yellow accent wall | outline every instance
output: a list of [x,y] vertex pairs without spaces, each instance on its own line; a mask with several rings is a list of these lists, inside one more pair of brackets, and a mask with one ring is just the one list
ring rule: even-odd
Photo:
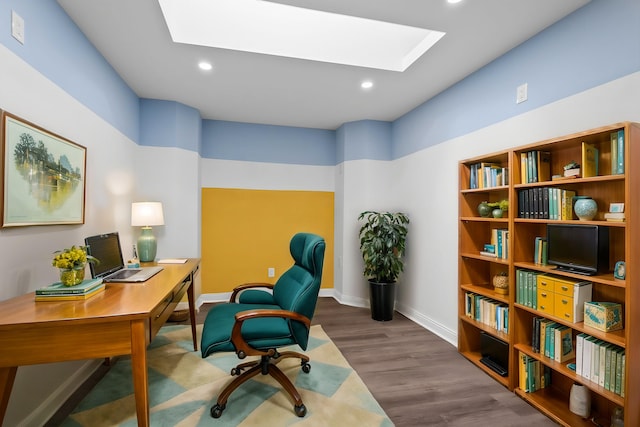
[[[201,269],[203,294],[229,292],[237,285],[249,282],[265,282],[274,283],[281,274],[293,264],[289,251],[289,241],[296,232],[311,232],[322,236],[326,243],[322,283],[322,288],[333,288],[334,270],[334,193],[318,191],[297,191],[202,188],[202,254]],[[275,268],[275,278],[269,278],[267,270],[271,267]]]

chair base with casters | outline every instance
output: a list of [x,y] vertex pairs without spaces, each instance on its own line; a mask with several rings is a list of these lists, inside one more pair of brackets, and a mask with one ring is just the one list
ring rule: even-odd
[[[255,360],[239,364],[231,370],[232,379],[219,394],[216,404],[211,408],[211,416],[218,419],[226,408],[230,395],[244,383],[259,374],[272,376],[292,398],[295,415],[304,417],[307,411],[300,394],[291,381],[277,365],[284,359],[297,358],[304,373],[310,373],[309,357],[296,351],[277,351],[281,348],[297,345],[304,351],[307,347],[311,322],[316,306],[321,280],[325,243],[322,237],[307,233],[298,233],[291,239],[290,251],[295,263],[278,280],[274,285],[257,283],[241,285],[234,290],[230,302],[215,305],[208,313],[203,326],[201,341],[202,358],[217,352],[235,352],[240,360],[250,356],[258,356]],[[268,292],[251,288],[267,288]]]
[[[305,417],[307,410],[299,393],[291,381],[277,366],[280,361],[286,358],[297,358],[301,359],[301,368],[304,373],[309,373],[311,369],[308,356],[297,352],[290,351],[279,353],[277,351],[272,355],[264,355],[258,360],[253,361],[240,364],[231,370],[231,375],[238,375],[219,395],[216,404],[211,407],[211,416],[214,418],[219,418],[226,407],[227,400],[230,396],[238,387],[251,378],[259,374],[266,375],[271,375],[274,379],[278,381],[294,402],[294,408],[295,414],[299,417]],[[242,372],[247,368],[247,372]]]

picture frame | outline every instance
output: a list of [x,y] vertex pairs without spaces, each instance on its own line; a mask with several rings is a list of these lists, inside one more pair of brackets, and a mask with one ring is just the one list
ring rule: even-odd
[[609,212],[616,213],[620,213],[624,212],[624,203],[610,203],[610,205]]
[[41,225],[83,224],[85,219],[86,167],[86,147],[80,145],[6,111],[0,110],[0,133],[2,141],[2,170],[0,175],[2,196],[0,222],[0,227],[11,227]]

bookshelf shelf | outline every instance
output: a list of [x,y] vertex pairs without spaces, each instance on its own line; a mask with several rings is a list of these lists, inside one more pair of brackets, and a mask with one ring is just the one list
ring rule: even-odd
[[461,289],[470,292],[482,295],[497,301],[507,304],[509,303],[509,299],[507,295],[500,294],[494,291],[493,287],[490,285],[477,285],[471,284],[469,285],[461,285]]
[[508,388],[509,386],[508,379],[507,377],[503,377],[499,375],[490,369],[480,362],[481,357],[482,357],[481,353],[468,351],[469,352],[461,352],[462,355],[502,385]]
[[[624,279],[615,278],[613,272],[616,261],[626,261],[628,265],[640,255],[640,173],[629,167],[640,162],[640,123],[621,122],[461,161],[459,165],[459,201],[458,348],[460,353],[485,372],[559,424],[566,426],[592,426],[594,421],[606,427],[616,407],[624,407],[625,425],[640,425],[640,361],[640,319],[640,286],[632,286],[640,277],[640,273],[628,268]],[[539,310],[516,302],[518,269],[554,277],[559,283],[591,281],[592,293],[589,300],[619,303],[623,308],[624,330],[606,332],[550,314],[560,315],[558,311],[550,311],[545,298],[544,307]],[[618,394],[583,377],[566,366],[575,359],[561,363],[534,351],[532,344],[535,318],[543,318],[569,328],[570,334],[564,333],[575,348],[578,334],[585,334],[597,341],[597,346],[612,345],[625,354],[624,389]],[[607,227],[609,232],[609,270],[590,276],[557,270],[555,266],[533,263],[541,256],[534,243],[545,240],[548,224],[574,224]],[[502,333],[465,315],[467,292],[499,302],[508,307],[508,333]],[[508,343],[509,355],[508,377],[501,377],[481,363],[481,331]],[[521,389],[521,374],[526,374],[526,364],[520,364],[520,353],[548,368],[550,384],[530,394]],[[569,411],[569,394],[573,383],[583,384],[592,391],[592,420],[585,420]],[[591,197],[598,204],[598,213],[592,221],[578,220],[572,212],[572,191],[577,195]],[[503,218],[480,218],[476,208],[482,201],[495,202],[507,199],[509,204],[508,216]],[[507,259],[480,255],[497,230],[507,237]],[[502,172],[502,178],[507,185],[479,189],[478,176],[488,177],[485,167]],[[625,222],[606,221],[605,215],[612,203],[624,203]],[[495,293],[491,284],[495,275],[506,273],[509,278],[509,293],[505,295]],[[573,161],[580,162],[581,175],[575,178],[563,177],[564,166]],[[557,196],[558,202],[552,206],[550,201]],[[560,192],[564,197],[564,205],[559,199]],[[574,310],[583,310],[582,304]]]
[[596,393],[620,406],[624,406],[624,398],[609,391],[595,383],[588,380],[577,374],[572,370],[566,367],[567,363],[559,363],[534,351],[531,346],[519,344],[515,344],[514,348],[540,361],[545,365],[549,367],[573,381],[581,384],[589,388],[592,392]]

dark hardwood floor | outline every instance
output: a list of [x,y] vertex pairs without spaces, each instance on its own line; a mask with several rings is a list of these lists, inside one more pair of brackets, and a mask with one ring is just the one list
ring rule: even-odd
[[[456,426],[482,427],[487,426],[555,426],[556,424],[478,369],[459,354],[455,347],[396,312],[392,321],[380,322],[371,319],[369,309],[341,305],[332,298],[320,298],[312,323],[321,325],[365,383],[376,399],[397,427]],[[98,372],[94,379],[88,381],[46,425],[58,426],[93,385],[105,372]],[[196,317],[201,324],[212,304],[204,304]]]

